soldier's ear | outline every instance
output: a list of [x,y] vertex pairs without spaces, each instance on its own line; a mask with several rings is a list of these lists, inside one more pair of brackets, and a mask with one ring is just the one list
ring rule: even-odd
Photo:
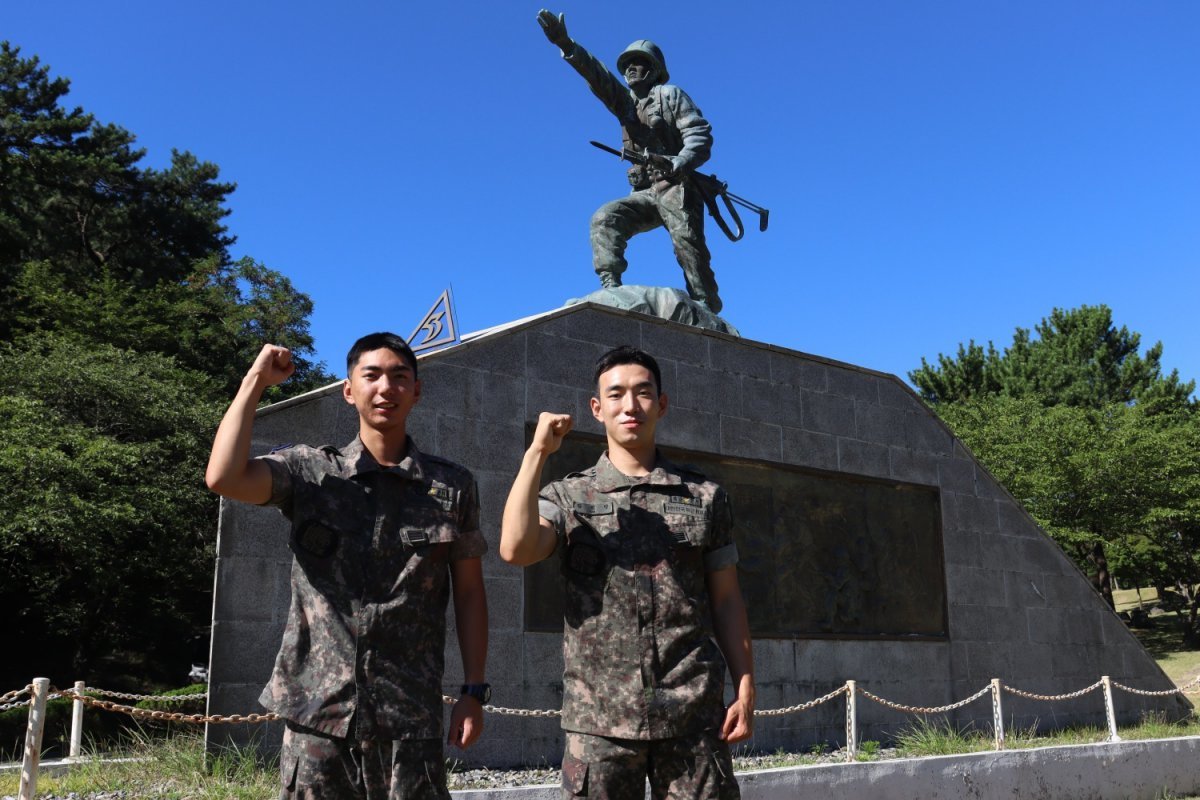
[[594,395],[589,401],[591,410],[594,417],[597,421],[604,422],[600,413],[601,405],[600,399]]
[[343,395],[345,402],[352,405],[354,404],[354,400],[351,387],[351,382],[349,378],[343,379]]
[[658,404],[659,408],[658,415],[660,418],[667,413],[669,401],[668,400],[668,396],[664,393],[660,392],[658,398]]

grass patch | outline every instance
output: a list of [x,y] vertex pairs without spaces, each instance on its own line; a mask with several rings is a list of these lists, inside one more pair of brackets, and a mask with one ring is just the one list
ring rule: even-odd
[[[130,761],[101,761],[95,756],[81,762],[59,776],[39,774],[38,794],[61,795],[124,791],[133,797],[151,797],[170,800],[266,800],[279,796],[278,764],[262,764],[253,750],[230,749],[206,759],[203,738],[198,732],[180,733],[164,738],[132,732],[119,750],[119,756]],[[14,771],[0,776],[0,795],[16,795],[19,788],[19,774]]]

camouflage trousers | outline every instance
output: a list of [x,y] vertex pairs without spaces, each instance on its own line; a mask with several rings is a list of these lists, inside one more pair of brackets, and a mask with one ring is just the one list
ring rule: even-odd
[[289,800],[449,800],[441,739],[391,740],[355,740],[332,737],[289,723],[285,731],[281,756],[281,799]]
[[628,265],[625,252],[629,239],[638,234],[664,226],[670,235],[677,260],[684,273],[688,292],[693,299],[706,304],[716,314],[722,306],[703,229],[704,202],[695,190],[685,184],[670,186],[661,192],[654,188],[642,189],[606,204],[596,211],[591,220],[590,231],[594,269],[600,275],[612,275],[618,285]]
[[651,800],[739,800],[740,792],[734,774],[728,745],[710,731],[662,740],[647,741],[609,738],[567,731],[562,768],[562,796],[564,800],[581,797],[597,800],[639,800],[645,796],[645,784],[649,779]]

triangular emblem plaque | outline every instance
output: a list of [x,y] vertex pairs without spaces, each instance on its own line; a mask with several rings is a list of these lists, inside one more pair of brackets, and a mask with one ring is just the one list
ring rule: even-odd
[[453,307],[451,289],[447,287],[438,298],[422,320],[407,339],[415,354],[458,342],[458,334]]

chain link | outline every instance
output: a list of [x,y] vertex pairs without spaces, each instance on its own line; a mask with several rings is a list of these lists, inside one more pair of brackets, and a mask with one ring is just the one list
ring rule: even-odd
[[1185,685],[1169,690],[1154,691],[1137,689],[1123,685],[1115,681],[1112,682],[1112,686],[1132,694],[1146,696],[1166,696],[1174,694],[1178,694],[1191,693],[1192,687],[1200,687],[1200,677],[1197,678]]
[[273,712],[263,714],[253,713],[246,715],[237,714],[225,716],[219,715],[189,714],[137,708],[133,706],[124,705],[76,693],[72,690],[63,691],[57,692],[58,696],[80,701],[89,706],[104,710],[127,714],[136,718],[172,722],[181,722],[197,724],[208,723],[218,724],[227,723],[257,723],[274,721],[280,718]]
[[85,687],[82,691],[105,697],[137,701],[146,700],[160,700],[166,702],[181,702],[189,700],[207,698],[207,692],[184,695],[160,695],[132,694],[100,689],[92,687]]
[[1071,699],[1082,696],[1099,688],[1103,685],[1103,681],[1099,680],[1093,684],[1075,692],[1059,695],[1042,695],[1017,689],[1006,684],[1001,684],[1004,690],[1018,696],[1036,700],[1047,701],[1057,701]]
[[946,706],[930,707],[906,706],[875,695],[867,690],[860,687],[858,690],[860,694],[880,704],[893,709],[910,713],[931,714],[948,712],[968,705],[991,691],[990,685],[985,687],[969,697]]
[[[561,716],[561,710],[534,710],[509,708],[490,705],[483,705],[483,710],[490,713],[523,717],[535,717],[552,718]],[[442,695],[443,704],[452,705],[457,702],[457,699],[447,695]]]
[[20,689],[8,692],[0,696],[0,704],[9,703],[24,694],[31,693],[33,686],[34,685],[30,684]]
[[792,706],[774,709],[756,709],[753,715],[762,717],[776,716],[808,710],[833,699],[847,692],[846,686],[842,685],[827,694],[808,702]]

